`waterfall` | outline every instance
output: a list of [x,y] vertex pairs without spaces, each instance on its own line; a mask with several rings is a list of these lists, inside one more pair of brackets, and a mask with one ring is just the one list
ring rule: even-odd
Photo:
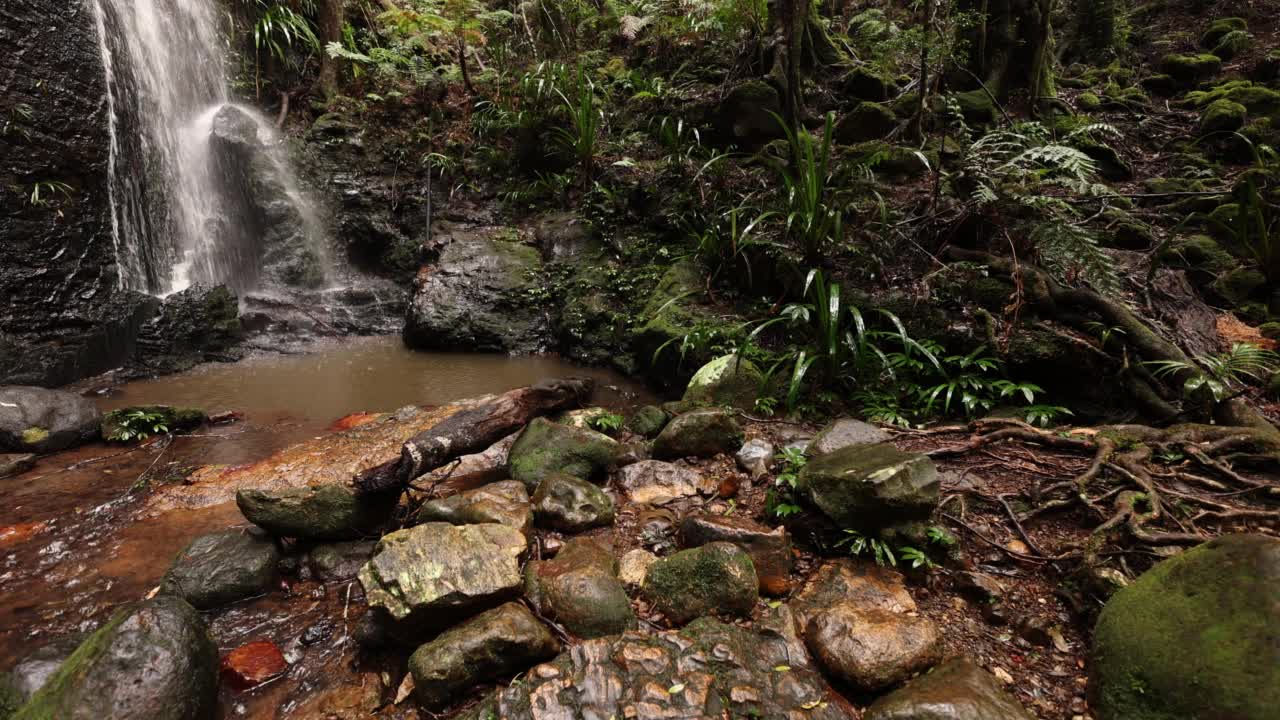
[[[256,111],[230,103],[222,37],[212,0],[88,0],[93,7],[107,89],[108,126],[110,141],[108,191],[112,212],[111,225],[122,287],[161,295],[177,291],[193,283],[226,284],[239,291],[252,290],[267,280],[315,286],[323,282],[326,269],[323,229],[291,171],[283,144],[272,126]],[[216,155],[215,125],[230,112],[234,117],[227,123],[240,123],[237,140],[252,150],[253,157],[237,150],[241,168]],[[269,246],[274,242],[290,245],[290,253],[307,257],[280,258],[286,252]],[[264,270],[264,265],[306,264],[306,271],[295,268]]]

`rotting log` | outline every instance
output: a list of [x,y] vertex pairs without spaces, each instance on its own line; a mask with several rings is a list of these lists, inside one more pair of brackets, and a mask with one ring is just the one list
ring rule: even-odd
[[353,478],[352,483],[358,493],[400,492],[416,478],[464,455],[479,452],[530,422],[534,418],[585,404],[590,398],[593,388],[593,380],[586,378],[543,380],[535,385],[510,391],[473,407],[457,412],[438,424],[405,442],[399,458],[364,470]]

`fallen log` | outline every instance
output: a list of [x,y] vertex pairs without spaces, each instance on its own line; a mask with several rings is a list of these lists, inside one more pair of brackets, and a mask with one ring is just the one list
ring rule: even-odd
[[531,386],[510,391],[479,405],[459,412],[405,442],[398,459],[363,470],[351,480],[358,494],[400,491],[416,478],[461,456],[482,451],[537,417],[584,404],[591,396],[593,381],[587,378],[548,379]]

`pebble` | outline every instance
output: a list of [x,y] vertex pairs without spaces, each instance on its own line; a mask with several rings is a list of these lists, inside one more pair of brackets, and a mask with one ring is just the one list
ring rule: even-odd
[[325,620],[321,620],[307,627],[300,638],[303,645],[310,646],[324,641],[328,639],[332,636],[334,629],[332,622]]

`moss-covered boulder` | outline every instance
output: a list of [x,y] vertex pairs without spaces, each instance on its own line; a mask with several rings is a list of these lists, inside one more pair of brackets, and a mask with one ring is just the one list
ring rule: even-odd
[[1095,629],[1090,678],[1091,706],[1099,720],[1182,720],[1186,718],[1230,718],[1234,720],[1261,720],[1273,718],[1280,703],[1280,555],[1280,540],[1260,535],[1226,535],[1160,563],[1111,598],[1101,612]]
[[693,404],[720,405],[751,411],[764,380],[763,374],[750,360],[731,354],[714,359],[698,370],[687,385],[683,400]]
[[897,126],[898,121],[894,113],[887,105],[873,102],[862,102],[837,122],[834,130],[836,141],[849,144],[886,137]]
[[274,540],[255,529],[251,531],[231,530],[198,536],[180,552],[163,577],[161,588],[184,599],[198,609],[207,610],[267,592],[274,580],[281,555]]
[[516,480],[504,480],[442,498],[429,500],[422,505],[416,516],[416,523],[443,521],[457,525],[487,523],[499,523],[515,528],[527,536],[531,532],[533,524],[533,513],[528,492],[524,484]]
[[614,504],[608,494],[591,483],[573,476],[560,473],[550,473],[542,479],[532,497],[532,505],[537,524],[541,527],[567,532],[580,532],[591,528],[611,525],[614,520]]
[[1245,106],[1225,98],[1221,98],[1209,104],[1202,113],[1200,123],[1201,133],[1222,132],[1230,132],[1240,129],[1245,124],[1247,113]]
[[892,80],[879,72],[865,65],[860,65],[852,69],[839,80],[844,96],[872,102],[883,102],[889,99],[894,87]]
[[875,532],[901,522],[926,520],[936,507],[939,499],[940,482],[933,462],[927,456],[904,452],[887,443],[870,445],[851,445],[811,460],[797,477],[797,489],[815,506],[840,527],[865,532]]
[[726,542],[714,542],[695,548],[681,551],[654,563],[648,570],[642,590],[644,596],[674,624],[684,624],[698,617],[715,613],[749,617],[758,600],[758,579],[750,555],[734,545]]
[[1185,86],[1191,86],[1212,78],[1221,68],[1222,63],[1221,59],[1214,55],[1206,53],[1197,54],[1170,54],[1163,57],[1160,64],[1161,70],[1166,74]]
[[966,122],[972,124],[989,124],[995,122],[997,115],[995,104],[991,96],[986,90],[980,88],[974,90],[956,93],[951,96],[958,106]]
[[670,420],[672,415],[658,406],[648,405],[639,408],[627,419],[627,428],[637,434],[649,438],[657,436]]
[[562,624],[571,632],[581,638],[591,638],[617,634],[636,627],[636,616],[618,574],[619,564],[611,549],[597,539],[575,538],[567,543],[553,559],[529,562],[525,569],[525,594],[538,612]]
[[932,151],[926,153],[912,147],[888,144],[883,142],[871,142],[853,146],[854,151],[860,153],[872,168],[876,175],[892,182],[901,182],[920,177],[924,175],[937,165],[937,154]]
[[729,91],[713,114],[712,125],[721,143],[755,148],[773,139],[785,136],[782,127],[773,115],[781,115],[783,111],[781,98],[776,88],[764,80],[754,79],[740,84]]
[[1253,82],[1242,80],[1233,80],[1205,90],[1189,92],[1186,96],[1186,101],[1197,107],[1206,107],[1219,100],[1225,99],[1243,106],[1250,114],[1265,115],[1280,112],[1280,91]]
[[649,297],[642,311],[645,323],[636,334],[635,343],[640,362],[647,367],[650,377],[657,383],[666,387],[679,386],[702,364],[713,358],[710,354],[696,351],[682,352],[683,339],[691,334],[720,335],[730,339],[735,334],[731,324],[718,317],[705,303],[705,279],[698,266],[686,259],[671,265],[661,278]]
[[703,409],[684,413],[670,422],[655,439],[653,445],[653,457],[660,459],[674,459],[688,457],[710,457],[723,453],[732,454],[742,445],[743,433],[731,414],[721,409]]
[[590,479],[599,475],[611,464],[620,447],[615,440],[595,431],[563,425],[541,418],[535,418],[519,435],[509,451],[508,462],[511,477],[524,483],[529,492],[536,491],[543,479],[552,474],[561,473],[584,479]]
[[1247,31],[1248,25],[1245,19],[1238,17],[1215,18],[1200,37],[1200,47],[1209,50],[1217,46],[1225,36],[1233,32],[1242,31]]
[[1215,240],[1207,235],[1194,235],[1174,238],[1160,249],[1158,257],[1162,264],[1186,269],[1191,280],[1198,286],[1206,286],[1237,265],[1236,259]]
[[387,520],[399,499],[395,493],[357,495],[347,484],[330,484],[280,490],[243,489],[237,492],[236,501],[241,513],[251,522],[275,536],[314,540],[330,540],[351,539],[372,533]]
[[1212,288],[1215,293],[1224,300],[1234,306],[1240,306],[1252,299],[1256,299],[1267,284],[1266,277],[1258,270],[1251,268],[1238,267],[1223,274],[1213,283]]
[[1076,105],[1081,112],[1094,112],[1102,107],[1102,100],[1096,93],[1090,92],[1082,92],[1076,99]]

